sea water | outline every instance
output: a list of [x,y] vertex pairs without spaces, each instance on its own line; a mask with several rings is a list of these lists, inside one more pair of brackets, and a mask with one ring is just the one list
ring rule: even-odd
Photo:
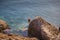
[[[48,22],[54,24],[54,25],[59,27],[60,25],[60,0],[0,0],[0,19],[5,20],[8,24],[13,30],[17,30],[18,31],[19,30],[24,30],[24,28],[27,28],[28,24],[27,19],[30,18],[32,19],[37,16],[41,16],[43,18]],[[17,33],[19,32],[16,32],[16,34]],[[20,31],[20,33],[21,33],[21,32]],[[15,31],[14,31],[14,32],[15,32]]]

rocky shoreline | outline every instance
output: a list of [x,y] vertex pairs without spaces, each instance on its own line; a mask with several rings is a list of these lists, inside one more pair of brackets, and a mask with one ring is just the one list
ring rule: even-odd
[[36,16],[33,20],[29,19],[28,20],[29,23],[28,28],[28,37],[26,37],[14,34],[8,34],[4,33],[4,30],[9,29],[10,29],[8,25],[5,21],[1,20],[0,21],[0,40],[60,40],[60,31],[58,27],[58,29],[53,25],[47,22],[42,18],[38,16],[37,18]]
[[36,38],[32,38],[20,36],[12,34],[6,34],[0,33],[0,40],[39,40]]
[[5,31],[8,31],[10,29],[8,25],[4,20],[0,20],[0,40],[38,40],[38,39],[33,37],[33,38],[21,36],[22,35],[10,34],[6,33]]

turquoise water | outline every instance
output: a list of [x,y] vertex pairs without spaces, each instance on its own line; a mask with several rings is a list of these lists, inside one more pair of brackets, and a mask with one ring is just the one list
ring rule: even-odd
[[7,22],[10,26],[12,29],[21,29],[27,26],[28,24],[27,19],[30,18],[32,19],[36,16],[40,16],[50,23],[51,23],[59,27],[60,25],[60,0],[0,0],[0,19],[2,19],[6,21],[7,21]]

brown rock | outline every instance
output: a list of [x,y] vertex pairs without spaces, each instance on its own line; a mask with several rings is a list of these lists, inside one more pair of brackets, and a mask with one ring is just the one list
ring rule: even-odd
[[10,36],[6,34],[0,33],[0,40],[39,40],[37,38],[33,38],[25,37],[13,34],[10,35]]
[[0,32],[2,32],[4,30],[9,28],[7,23],[3,20],[0,20]]
[[56,27],[47,22],[43,19],[41,17],[37,17],[31,21],[29,25],[28,32],[28,36],[31,37],[35,37],[39,39],[40,40],[48,40],[52,39],[56,37],[57,34],[58,36],[58,30],[59,29],[55,28]]

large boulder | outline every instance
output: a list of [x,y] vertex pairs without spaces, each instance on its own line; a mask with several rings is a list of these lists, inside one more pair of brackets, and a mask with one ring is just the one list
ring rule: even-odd
[[51,40],[55,38],[56,36],[56,34],[57,36],[59,32],[57,28],[44,20],[44,19],[40,17],[36,17],[36,18],[32,20],[29,24],[28,31],[28,36],[31,37],[35,37],[39,39],[40,40]]
[[0,20],[0,32],[3,32],[3,30],[8,29],[9,29],[8,25],[4,20]]

